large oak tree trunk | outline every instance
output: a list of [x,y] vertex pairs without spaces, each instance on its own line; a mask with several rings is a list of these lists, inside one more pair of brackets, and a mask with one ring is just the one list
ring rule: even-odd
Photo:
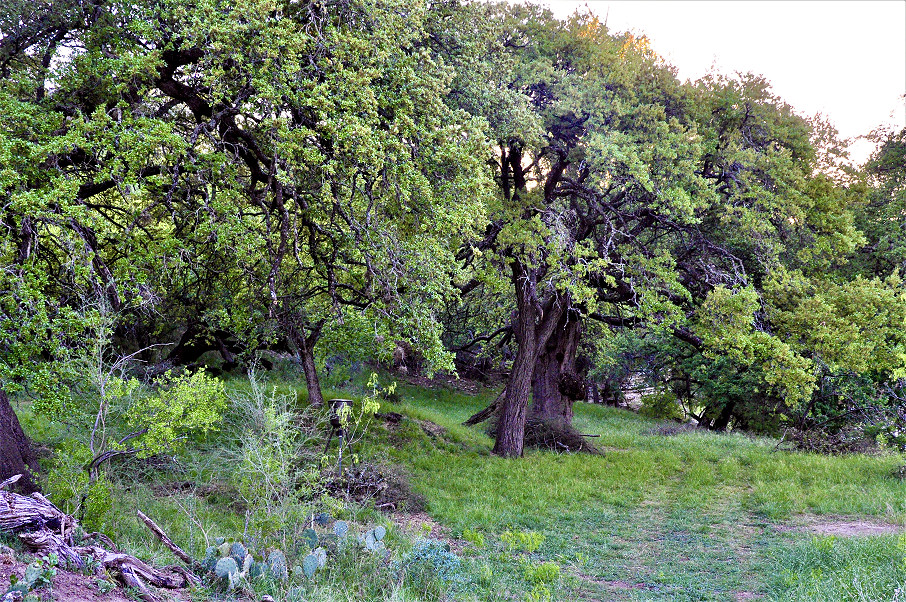
[[520,316],[517,320],[517,333],[518,348],[497,423],[496,439],[493,453],[507,457],[517,457],[523,454],[524,433],[526,418],[526,409],[531,389],[532,376],[536,359],[537,336],[528,316],[524,318]]
[[287,336],[299,357],[301,362],[310,404],[315,407],[322,407],[324,402],[315,360],[314,350],[322,332],[324,321],[321,321],[310,327],[307,335],[304,326],[299,326],[291,321],[286,324]]
[[0,482],[18,474],[23,474],[22,478],[15,484],[14,488],[23,493],[32,493],[39,490],[35,482],[32,471],[37,470],[38,464],[29,442],[5,393],[0,389]]
[[580,323],[577,316],[570,315],[573,312],[563,312],[563,316],[544,348],[539,354],[535,367],[532,383],[532,403],[529,414],[531,419],[570,425],[573,418],[573,401],[585,398],[585,386],[583,380],[577,375],[576,360],[580,336]]
[[512,267],[517,309],[513,330],[517,351],[498,419],[494,453],[506,457],[517,457],[522,455],[528,402],[532,386],[532,379],[539,351],[547,342],[568,303],[568,299],[550,297],[544,305],[539,301],[536,276],[531,269],[525,269],[520,262],[514,260]]

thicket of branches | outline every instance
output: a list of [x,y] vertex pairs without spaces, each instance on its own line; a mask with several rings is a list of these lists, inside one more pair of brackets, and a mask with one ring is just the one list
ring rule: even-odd
[[299,2],[55,1],[14,0],[0,7],[0,380],[6,393],[32,395],[51,414],[73,402],[70,367],[88,352],[85,334],[113,316],[106,354],[143,360],[151,376],[216,351],[229,369],[266,350],[292,354],[300,363],[312,403],[321,404],[319,376],[327,359],[389,359],[398,349],[415,350],[427,370],[504,371],[509,380],[497,406],[496,453],[521,456],[527,419],[568,424],[590,381],[614,393],[633,370],[709,428],[836,429],[861,420],[887,441],[899,441],[906,368],[906,164],[906,132],[875,131],[879,151],[859,170],[848,165],[834,129],[819,118],[804,118],[774,95],[763,77],[713,75],[684,84],[643,39],[614,32],[585,12],[563,21],[536,7],[446,1],[426,4],[377,0]]

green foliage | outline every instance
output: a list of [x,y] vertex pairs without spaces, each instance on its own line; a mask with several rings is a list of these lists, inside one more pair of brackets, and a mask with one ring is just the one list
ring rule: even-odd
[[449,545],[435,539],[418,539],[410,551],[399,560],[398,567],[406,583],[423,597],[435,598],[444,596],[464,580],[461,559],[449,550]]
[[[228,395],[230,404],[226,420],[238,443],[238,447],[227,452],[235,471],[229,477],[237,486],[240,497],[249,509],[250,528],[254,534],[265,539],[279,532],[282,525],[293,522],[305,525],[310,511],[301,501],[320,493],[322,479],[318,454],[312,443],[321,440],[327,428],[312,408],[301,415],[295,411],[296,399],[294,394],[282,393],[260,381],[256,373],[250,373],[247,385],[230,391]],[[282,541],[281,545],[286,547],[289,541]]]
[[500,536],[501,541],[503,541],[510,550],[530,553],[534,553],[539,549],[545,538],[543,534],[532,531],[505,531]]
[[638,414],[651,418],[663,420],[671,420],[682,421],[685,417],[683,410],[677,402],[676,396],[670,391],[662,391],[642,396],[641,406]]
[[478,549],[483,549],[486,545],[486,540],[483,534],[479,531],[467,528],[462,531],[462,538],[467,541],[473,546]]
[[534,563],[529,561],[524,564],[524,576],[527,581],[533,585],[554,583],[560,579],[560,566],[554,562],[550,562]]
[[35,590],[52,586],[52,581],[57,572],[56,567],[58,563],[58,558],[56,554],[52,553],[46,557],[36,559],[25,568],[25,572],[23,578],[19,579],[14,575],[10,576],[11,585],[5,593],[16,591],[21,592],[21,594],[26,595]]
[[133,406],[128,419],[130,426],[148,428],[142,438],[142,447],[138,456],[152,455],[172,448],[190,433],[204,434],[217,428],[226,404],[224,386],[221,381],[200,370],[190,374],[175,375],[169,372],[159,377],[156,382],[158,393]]

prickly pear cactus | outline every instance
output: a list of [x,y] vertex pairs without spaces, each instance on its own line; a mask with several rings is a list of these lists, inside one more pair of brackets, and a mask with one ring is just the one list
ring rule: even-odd
[[302,568],[307,578],[312,578],[319,567],[318,559],[314,553],[310,553],[303,559]]
[[241,565],[244,561],[247,554],[247,551],[244,545],[240,542],[235,542],[230,546],[229,555],[231,557],[236,561],[237,565]]
[[217,548],[213,546],[209,546],[206,550],[205,558],[201,561],[201,565],[205,571],[209,572],[213,572],[216,564],[219,559]]
[[284,581],[288,579],[288,569],[285,556],[280,550],[274,550],[268,555],[267,564],[272,577],[278,580]]
[[226,583],[229,589],[235,589],[238,585],[240,580],[239,569],[235,560],[231,557],[219,559],[215,566],[214,572],[216,576]]
[[341,520],[337,520],[333,526],[333,531],[336,536],[340,538],[344,537],[348,534],[349,528],[346,522]]
[[[365,533],[362,539],[362,542],[367,550],[371,552],[377,552],[384,549],[384,544],[377,536],[373,528]],[[384,536],[381,533],[381,538]]]
[[313,529],[309,528],[302,531],[301,537],[307,546],[310,551],[317,547],[319,543],[319,539],[318,535]]
[[331,515],[325,512],[320,512],[315,517],[315,521],[321,528],[327,527],[331,520]]
[[376,526],[373,530],[374,537],[376,541],[382,541],[386,534],[386,528],[382,526]]
[[317,558],[318,568],[321,569],[326,565],[327,557],[327,553],[325,549],[320,546],[311,553]]
[[[257,579],[268,572],[269,568],[267,564],[263,562],[259,562],[252,560],[249,569],[248,574],[248,578],[251,580]],[[250,556],[246,558],[250,558]]]
[[218,560],[215,566],[214,572],[218,577],[223,578],[227,577],[230,574],[240,572],[236,562],[232,557],[228,557],[226,558],[222,558]]

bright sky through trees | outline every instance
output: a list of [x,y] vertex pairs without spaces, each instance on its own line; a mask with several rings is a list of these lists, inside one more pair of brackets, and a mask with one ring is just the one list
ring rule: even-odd
[[[561,18],[586,5],[608,23],[611,31],[630,31],[650,37],[653,49],[678,68],[680,79],[701,77],[714,64],[720,72],[749,71],[763,75],[774,84],[774,92],[806,116],[823,112],[845,137],[858,137],[885,123],[901,129],[906,123],[906,2],[893,0],[873,1],[784,1],[630,1],[590,0],[586,2],[560,0],[546,3]],[[874,146],[863,139],[849,147],[856,163],[864,162]]]

